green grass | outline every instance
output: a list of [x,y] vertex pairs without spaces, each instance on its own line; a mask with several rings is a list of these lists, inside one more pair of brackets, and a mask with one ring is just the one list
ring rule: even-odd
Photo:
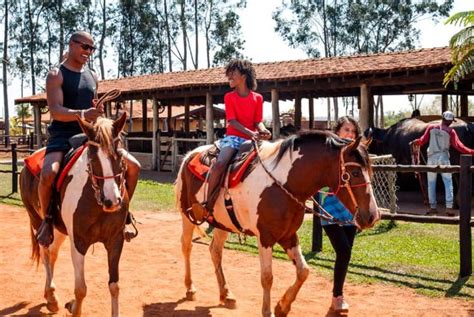
[[[18,206],[23,206],[23,204],[19,193],[12,193],[12,174],[8,173],[0,173],[0,204],[6,204]],[[0,171],[11,171],[11,165],[4,164],[0,164]],[[21,171],[21,167],[19,167],[19,171]]]
[[166,211],[175,210],[175,201],[173,189],[173,185],[160,183],[148,180],[139,180],[134,196],[131,203],[131,210],[133,211],[137,210],[156,211]]
[[[459,257],[458,226],[448,225],[409,223],[383,221],[373,229],[357,235],[354,246],[348,274],[348,281],[363,283],[381,283],[407,287],[425,295],[437,297],[458,297],[474,300],[474,278],[458,279],[459,267]],[[305,221],[298,233],[303,252],[308,263],[312,267],[319,273],[331,279],[332,277],[335,254],[325,234],[323,240],[323,252],[317,253],[311,252],[312,221]],[[227,243],[228,248],[254,253],[258,253],[257,245],[255,238],[247,238],[247,245],[241,245],[234,239]],[[277,245],[274,249],[274,257],[283,259],[287,259],[286,253]]]

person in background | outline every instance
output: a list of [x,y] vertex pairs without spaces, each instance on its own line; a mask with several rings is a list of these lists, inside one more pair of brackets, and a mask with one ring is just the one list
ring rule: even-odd
[[[445,111],[442,115],[442,119],[440,124],[430,124],[421,138],[411,142],[418,146],[422,146],[429,142],[428,151],[428,156],[427,165],[450,165],[449,150],[451,146],[463,154],[474,154],[474,150],[463,145],[454,129],[450,127],[455,118],[454,114],[450,111]],[[426,214],[437,214],[436,182],[437,178],[437,173],[427,172],[428,190],[429,210]],[[446,214],[449,216],[454,216],[453,205],[453,192],[452,177],[451,173],[441,173],[442,178],[445,188],[445,194]]]
[[[349,306],[344,297],[343,290],[345,280],[348,269],[357,227],[352,223],[348,223],[342,226],[327,221],[321,218],[321,224],[331,243],[335,251],[336,255],[333,278],[333,286],[332,293],[331,310],[338,313],[343,313],[348,312]],[[349,210],[343,205],[335,195],[330,192],[332,188],[325,187],[320,190],[316,198],[324,209],[335,218],[341,221],[352,222],[353,216]],[[337,121],[334,131],[341,138],[354,140],[362,134],[359,125],[352,117],[344,116]]]

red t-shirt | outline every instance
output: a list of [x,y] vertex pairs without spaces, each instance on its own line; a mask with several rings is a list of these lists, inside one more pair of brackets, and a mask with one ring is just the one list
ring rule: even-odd
[[239,96],[237,92],[233,91],[226,94],[224,98],[225,107],[227,123],[227,129],[226,134],[229,135],[238,136],[247,139],[251,139],[247,134],[242,133],[228,123],[230,120],[236,120],[245,127],[252,131],[257,131],[256,126],[258,123],[262,121],[263,113],[263,96],[252,91],[245,97]]

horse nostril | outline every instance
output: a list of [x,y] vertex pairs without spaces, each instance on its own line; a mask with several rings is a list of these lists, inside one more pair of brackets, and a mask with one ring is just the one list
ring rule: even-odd
[[112,201],[110,199],[106,199],[105,201],[104,199],[104,205],[108,208],[110,208],[112,205]]

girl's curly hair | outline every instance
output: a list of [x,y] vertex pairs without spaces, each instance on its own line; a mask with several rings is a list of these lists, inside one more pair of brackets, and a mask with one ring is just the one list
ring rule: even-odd
[[247,60],[237,59],[233,59],[226,65],[225,70],[225,74],[228,75],[232,72],[236,70],[238,70],[241,74],[246,76],[246,83],[247,87],[251,90],[256,90],[257,88],[256,73],[254,68],[251,62]]

